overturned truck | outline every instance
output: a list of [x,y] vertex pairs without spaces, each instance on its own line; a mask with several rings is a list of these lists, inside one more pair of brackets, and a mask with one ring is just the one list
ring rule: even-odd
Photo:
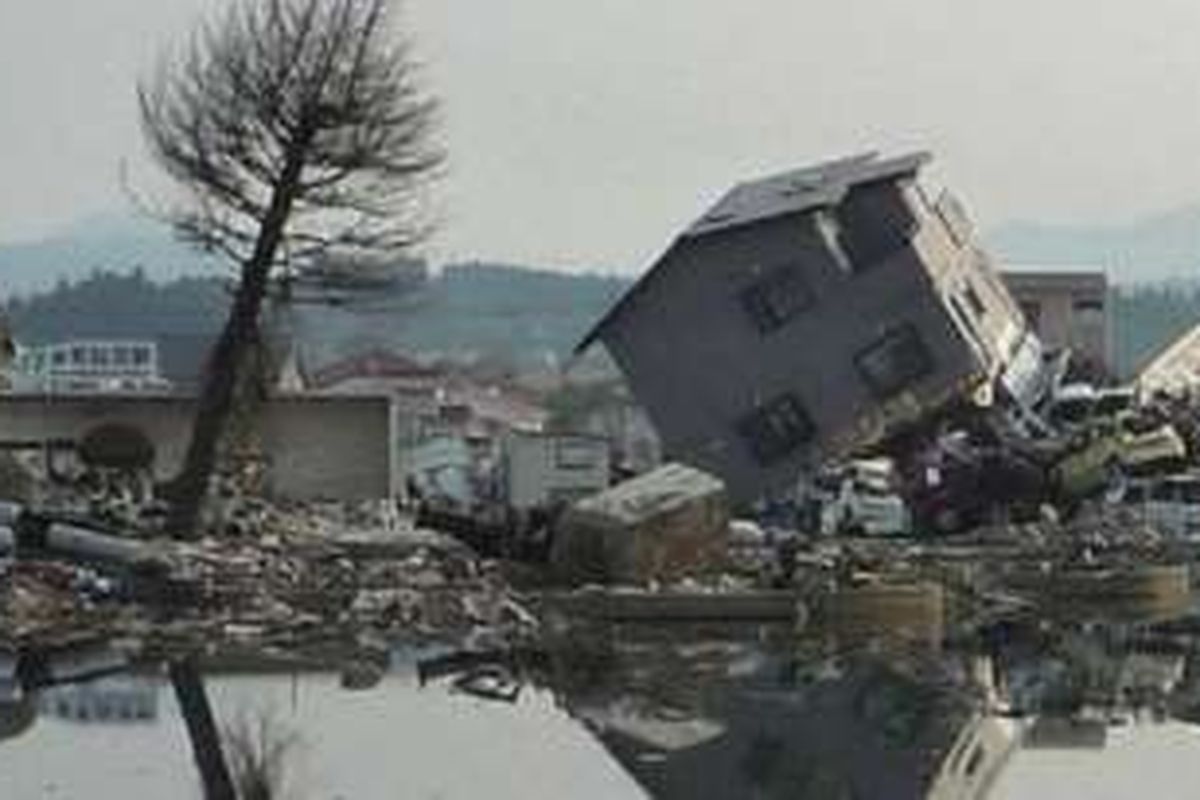
[[1041,348],[978,241],[960,205],[946,192],[933,199],[916,181],[929,156],[918,154],[883,160],[870,153],[739,184],[682,234],[578,344],[579,353],[599,340],[612,355],[657,428],[669,456],[722,477],[735,501],[791,490],[799,473],[876,443],[959,402],[1027,408],[1043,389]]

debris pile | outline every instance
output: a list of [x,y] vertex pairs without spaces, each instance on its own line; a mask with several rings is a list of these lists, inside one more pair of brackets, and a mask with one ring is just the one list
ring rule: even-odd
[[9,504],[1,509],[12,524],[15,557],[5,561],[0,572],[0,639],[18,641],[66,638],[81,633],[203,643],[214,639],[284,645],[352,637],[367,632],[437,638],[481,637],[497,643],[528,634],[533,624],[492,563],[481,560],[461,544],[441,534],[404,527],[378,528],[368,523],[380,521],[366,509],[330,506],[284,508],[248,499],[235,515],[252,525],[231,536],[228,525],[198,541],[141,540],[75,525]]

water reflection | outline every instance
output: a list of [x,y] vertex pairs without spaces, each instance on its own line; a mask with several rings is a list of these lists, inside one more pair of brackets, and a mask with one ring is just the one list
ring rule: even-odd
[[39,713],[79,724],[151,724],[158,719],[159,691],[160,681],[147,677],[124,676],[126,677],[102,679],[92,683],[56,687],[42,693],[38,706]]
[[[279,797],[333,798],[456,797],[522,798],[530,797],[635,798],[644,795],[582,727],[555,704],[553,694],[523,681],[517,702],[487,702],[452,686],[457,672],[421,685],[417,663],[450,651],[445,646],[400,644],[384,649],[383,668],[371,688],[346,689],[348,675],[362,666],[363,648],[338,646],[319,652],[228,652],[204,654],[195,661],[236,780],[240,742],[251,741],[269,766],[278,752],[285,788]],[[121,648],[109,650],[125,659],[124,673],[75,673],[69,684],[30,679],[51,671],[33,666],[64,661],[59,653],[13,653],[13,675],[20,675],[2,727],[12,737],[0,741],[0,798],[23,798],[93,796],[206,797],[193,753],[197,740],[169,679],[169,663],[179,663],[183,654],[152,654]],[[132,686],[156,693],[155,717],[131,722],[120,712],[92,716],[86,723],[57,714],[60,698],[100,697]],[[258,734],[265,717],[279,724],[266,739]]]
[[928,642],[881,639],[867,646],[839,649],[835,638],[799,642],[787,630],[704,627],[666,629],[625,625],[582,636],[556,649],[554,687],[569,710],[592,730],[619,762],[655,797],[868,798],[977,797],[986,788],[1014,741],[1010,727],[987,713],[990,670],[979,666],[980,655],[964,653],[947,658]]
[[[1173,780],[1159,795],[1180,796],[1196,777],[1200,757],[1200,618],[1187,609],[1125,607],[1120,613],[1019,614],[966,628],[948,624],[941,608],[908,621],[870,612],[871,599],[841,598],[848,605],[819,615],[804,633],[774,625],[669,625],[629,624],[570,626],[522,649],[465,652],[413,642],[327,646],[318,652],[146,653],[131,643],[89,642],[52,650],[0,650],[0,796],[16,798],[69,795],[88,770],[107,771],[100,796],[144,789],[149,796],[202,796],[197,737],[216,736],[208,752],[230,753],[231,723],[249,720],[251,734],[262,710],[274,710],[282,739],[301,745],[278,750],[283,773],[312,797],[583,797],[921,799],[1124,796],[1091,784],[1087,775],[1108,769],[1139,773],[1131,755],[1162,762],[1162,773],[1141,772],[1143,784]],[[214,725],[207,735],[172,682],[180,663],[192,663],[213,712]],[[124,771],[89,761],[109,742]]]

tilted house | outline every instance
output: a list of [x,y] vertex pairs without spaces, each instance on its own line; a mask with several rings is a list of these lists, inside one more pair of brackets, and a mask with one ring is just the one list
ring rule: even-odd
[[750,499],[791,486],[801,468],[828,456],[846,453],[957,399],[973,394],[986,403],[1009,362],[1037,362],[1040,351],[1031,353],[1020,312],[999,279],[957,202],[948,193],[932,200],[916,181],[927,154],[882,160],[869,153],[738,185],[683,234],[579,343],[580,352],[599,339],[611,353],[658,430],[668,456],[721,476],[736,499]]

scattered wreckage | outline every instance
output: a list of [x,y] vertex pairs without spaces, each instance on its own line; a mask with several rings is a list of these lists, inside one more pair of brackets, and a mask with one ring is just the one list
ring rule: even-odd
[[[1173,416],[1138,387],[1167,385],[1157,377],[1122,388],[1063,382],[1072,367],[1070,350],[1048,351],[979,243],[962,207],[948,192],[934,197],[919,182],[926,153],[883,160],[870,153],[738,184],[686,231],[579,343],[580,352],[599,340],[608,349],[674,457],[721,478],[732,501],[766,508],[793,504],[793,518],[782,526],[831,534],[903,535],[962,532],[995,519],[1035,520],[1048,506],[1067,516],[1100,496],[1116,497],[1128,482],[1179,471],[1189,463],[1190,408]],[[1152,378],[1187,363],[1185,341],[1149,368]],[[1022,302],[1029,306],[1039,275],[1019,274]],[[1072,275],[1047,274],[1055,291],[1073,288]]]
[[511,591],[497,567],[447,535],[402,525],[382,509],[311,504],[275,505],[255,496],[226,496],[220,513],[210,519],[209,534],[199,540],[180,542],[123,527],[111,527],[59,510],[34,510],[12,502],[0,503],[0,641],[23,642],[69,639],[84,634],[205,645],[219,641],[279,645],[350,639],[369,632],[457,640],[469,636],[498,642],[527,634],[536,624]]
[[[447,502],[469,486],[462,451],[432,448],[427,453],[412,524],[387,511],[272,503],[218,479],[200,542],[165,542],[157,534],[162,509],[144,485],[87,501],[70,513],[0,504],[0,635],[21,639],[84,626],[122,635],[290,642],[371,630],[477,637],[496,645],[536,630],[537,616],[618,620],[790,619],[799,625],[824,617],[915,615],[928,636],[947,612],[987,618],[1058,596],[1122,595],[1187,581],[1200,531],[1197,406],[1130,388],[1065,383],[1071,353],[1046,351],[984,253],[960,205],[947,193],[933,200],[916,180],[927,156],[851,158],[740,185],[686,232],[581,343],[604,342],[677,461],[609,487],[605,442],[581,437],[526,437],[511,461],[539,465],[529,486],[515,480],[485,509]],[[462,685],[509,697],[503,674],[485,670]]]
[[[578,345],[580,351],[602,341],[675,458],[720,480],[731,509],[754,520],[727,523],[727,561],[703,555],[704,525],[697,522],[685,576],[628,566],[671,539],[670,531],[649,529],[658,544],[647,547],[644,521],[609,513],[602,525],[597,516],[607,492],[573,506],[555,528],[556,571],[572,585],[591,580],[611,587],[577,590],[573,602],[578,613],[619,619],[716,617],[724,601],[731,619],[772,603],[754,593],[785,587],[799,598],[792,616],[801,622],[836,600],[884,597],[880,607],[915,607],[945,588],[944,604],[986,615],[1034,603],[1121,598],[1168,599],[1188,584],[1200,537],[1200,405],[1146,389],[1173,386],[1193,362],[1194,331],[1130,385],[1087,384],[1066,377],[1103,374],[1102,353],[1087,353],[1074,365],[1070,349],[1047,350],[981,249],[960,205],[948,194],[933,201],[917,182],[926,155],[886,160],[864,155],[740,184],[684,233]],[[1103,285],[1054,274],[1054,291]],[[1023,305],[1040,282],[1024,280]]]

